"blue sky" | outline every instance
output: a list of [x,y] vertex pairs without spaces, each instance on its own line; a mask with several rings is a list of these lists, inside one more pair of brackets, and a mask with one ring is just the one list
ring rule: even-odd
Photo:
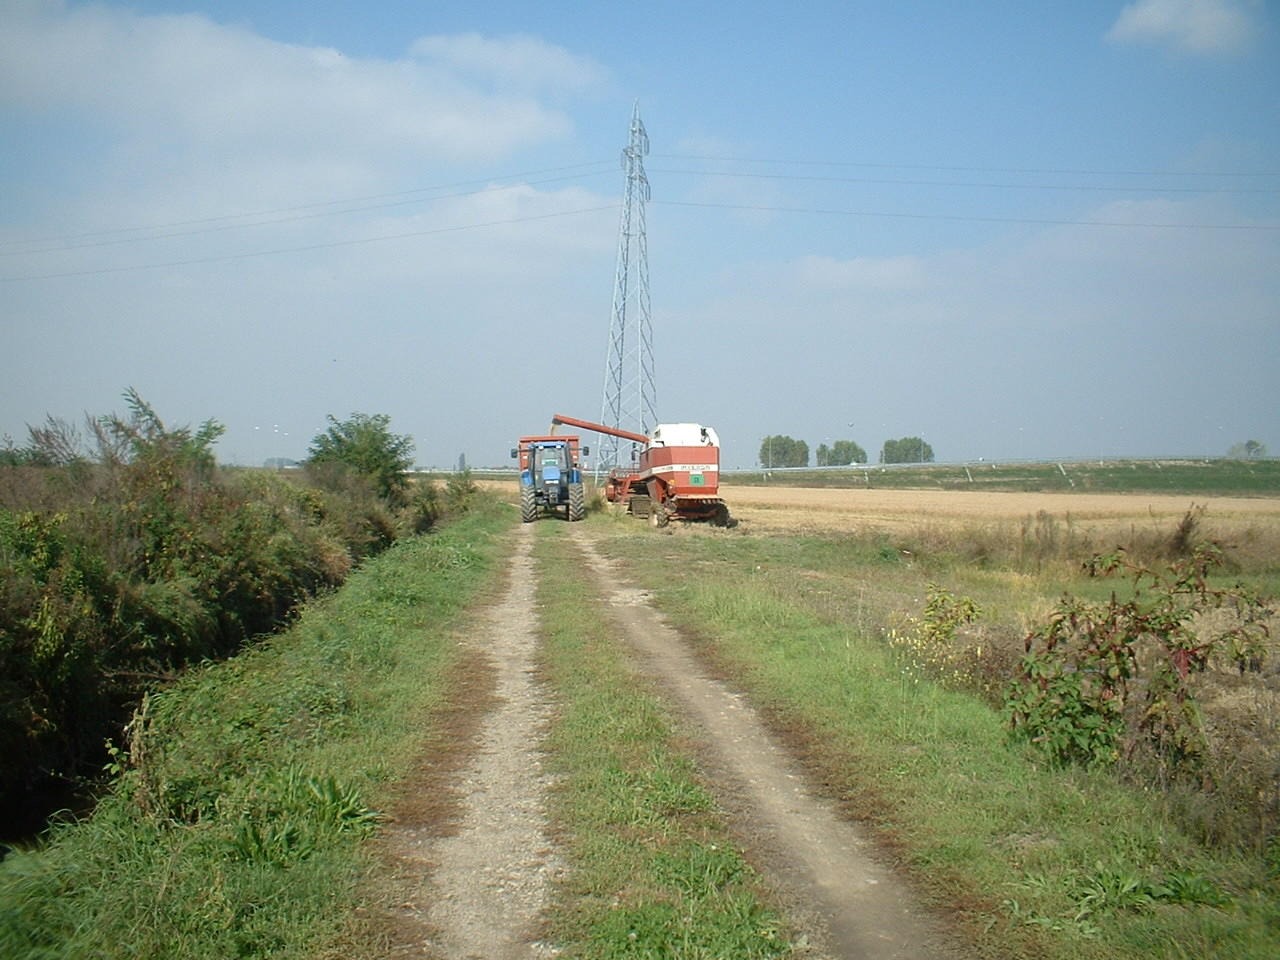
[[595,419],[601,409],[623,182],[619,159],[636,101],[649,133],[647,231],[659,420],[707,422],[720,432],[727,466],[750,466],[766,433],[820,443],[852,438],[876,458],[884,439],[923,435],[940,460],[1219,454],[1249,438],[1280,454],[1280,26],[1275,3],[1250,0],[945,4],[917,2],[441,4],[0,0],[0,432],[24,443],[29,423],[124,410],[122,392],[133,386],[172,424],[223,421],[222,461],[253,464],[272,456],[301,457],[329,414],[388,413],[395,431],[413,435],[421,465],[502,464],[516,436],[543,432],[554,412]]

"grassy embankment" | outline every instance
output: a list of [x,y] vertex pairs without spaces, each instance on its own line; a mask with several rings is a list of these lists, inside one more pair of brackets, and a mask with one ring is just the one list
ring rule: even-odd
[[762,901],[755,874],[735,849],[720,810],[675,736],[668,707],[629,663],[577,553],[564,537],[564,525],[549,521],[538,527],[539,607],[544,645],[544,671],[560,709],[548,741],[550,768],[562,776],[552,805],[571,869],[553,912],[551,938],[567,957],[611,958],[630,957],[731,958],[741,959],[783,956],[791,952],[779,915]]
[[0,865],[0,955],[13,960],[129,957],[204,960],[214,957],[310,957],[348,936],[373,852],[366,840],[428,742],[463,653],[452,634],[467,606],[494,582],[508,541],[498,534],[512,522],[509,510],[490,505],[431,535],[408,539],[357,569],[341,592],[309,605],[290,630],[225,662],[191,670],[179,682],[148,698],[134,723],[127,755],[118,751],[115,786],[85,821],[57,825],[36,848],[12,854]]
[[[1273,957],[1280,938],[1280,860],[1274,839],[1274,797],[1262,797],[1253,834],[1213,820],[1239,814],[1214,805],[1223,798],[1159,791],[1109,769],[1053,768],[1034,747],[1011,743],[1000,712],[974,692],[944,688],[927,669],[886,642],[896,618],[919,614],[929,581],[976,598],[1015,644],[1028,619],[1044,612],[1063,583],[1073,585],[1068,564],[1041,563],[1041,574],[990,558],[974,566],[955,553],[905,555],[892,544],[851,538],[753,537],[732,531],[676,530],[672,536],[654,536],[633,522],[599,520],[607,552],[619,558],[699,647],[791,732],[850,815],[868,821],[928,898],[953,916],[980,955],[992,957],[1096,958]],[[1273,692],[1270,720],[1257,715],[1257,736],[1270,736],[1272,760],[1278,727]],[[988,669],[1003,670],[1015,663],[1007,645]],[[1001,640],[989,632],[977,636],[978,651]],[[1274,588],[1276,570],[1259,571],[1255,579]],[[1276,770],[1260,774],[1275,794]]]

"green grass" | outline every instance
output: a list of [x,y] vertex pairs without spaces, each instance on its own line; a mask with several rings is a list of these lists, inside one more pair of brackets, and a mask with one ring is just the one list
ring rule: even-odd
[[554,800],[554,817],[564,838],[571,871],[559,891],[550,937],[568,958],[760,958],[786,956],[791,952],[779,916],[761,901],[755,873],[732,843],[721,812],[674,735],[669,708],[629,666],[604,607],[587,580],[586,571],[559,524],[543,524],[538,527],[539,605],[544,641],[544,671],[561,707],[549,739],[549,766],[561,776]]
[[129,751],[115,750],[118,779],[87,820],[55,826],[36,848],[11,854],[0,866],[0,956],[20,960],[140,958],[313,957],[349,929],[373,855],[367,842],[402,777],[407,777],[449,691],[450,674],[461,656],[451,634],[464,610],[496,579],[508,540],[498,535],[511,524],[510,510],[489,506],[429,536],[406,540],[358,569],[340,592],[307,607],[295,627],[229,661],[190,671],[175,685],[148,698],[136,721]]
[[976,952],[990,957],[1111,958],[1210,956],[1269,959],[1280,937],[1280,879],[1259,860],[1204,846],[1161,813],[1163,798],[1126,785],[1110,772],[1054,769],[1032,748],[1009,743],[1000,715],[973,695],[942,688],[904,665],[879,638],[880,614],[919,586],[920,572],[853,541],[833,539],[757,538],[725,532],[686,531],[681,537],[652,536],[623,525],[604,526],[607,552],[619,558],[701,650],[808,743],[810,759],[851,815],[871,822],[925,895],[971,934]]
[[[949,556],[903,556],[894,544],[842,538],[752,537],[740,531],[681,530],[668,537],[635,522],[594,516],[586,520],[694,642],[758,702],[789,724],[839,803],[874,828],[926,898],[972,935],[974,956],[1101,959],[1207,956],[1269,960],[1280,937],[1280,848],[1267,863],[1206,846],[1164,814],[1164,797],[1127,786],[1109,772],[1051,769],[1032,748],[1010,745],[998,715],[974,696],[940,687],[905,664],[878,638],[893,612],[917,612],[929,579],[1020,616],[1043,597],[1047,582],[1004,568],[975,569]],[[223,664],[203,666],[146,702],[130,744],[116,751],[117,785],[90,818],[57,826],[40,844],[0,863],[0,955],[9,960],[348,956],[368,931],[354,918],[378,855],[368,840],[429,743],[464,663],[453,633],[500,576],[514,513],[486,508],[427,537],[406,541],[359,568],[341,591],[307,607],[293,629]],[[558,889],[550,936],[567,957],[774,957],[793,952],[784,918],[769,903],[672,724],[669,707],[629,665],[561,522],[536,528],[545,675],[560,708],[547,747],[558,778],[553,811],[571,869]]]

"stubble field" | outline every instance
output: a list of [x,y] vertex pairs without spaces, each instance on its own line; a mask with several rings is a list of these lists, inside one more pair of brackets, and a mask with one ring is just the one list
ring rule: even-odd
[[1167,530],[1191,509],[1202,507],[1214,524],[1234,528],[1273,525],[1280,530],[1280,499],[1137,494],[1014,493],[1010,492],[810,488],[795,486],[737,486],[722,483],[720,491],[736,518],[756,532],[855,532],[873,530],[899,531],[934,524],[956,527],[1023,520],[1046,515],[1076,526],[1080,531],[1099,535],[1136,529]]

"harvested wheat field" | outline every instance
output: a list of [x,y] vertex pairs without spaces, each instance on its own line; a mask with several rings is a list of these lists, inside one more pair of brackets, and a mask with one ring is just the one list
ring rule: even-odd
[[722,483],[720,492],[736,518],[754,532],[790,531],[794,532],[895,530],[914,529],[924,525],[972,526],[988,523],[1017,523],[1046,515],[1062,523],[1070,523],[1083,534],[1136,529],[1168,530],[1192,508],[1203,508],[1205,521],[1217,529],[1236,531],[1264,527],[1280,531],[1280,498],[1197,497],[1141,494],[1029,493],[976,491],[888,490],[849,488],[811,488],[796,486],[737,486]]

